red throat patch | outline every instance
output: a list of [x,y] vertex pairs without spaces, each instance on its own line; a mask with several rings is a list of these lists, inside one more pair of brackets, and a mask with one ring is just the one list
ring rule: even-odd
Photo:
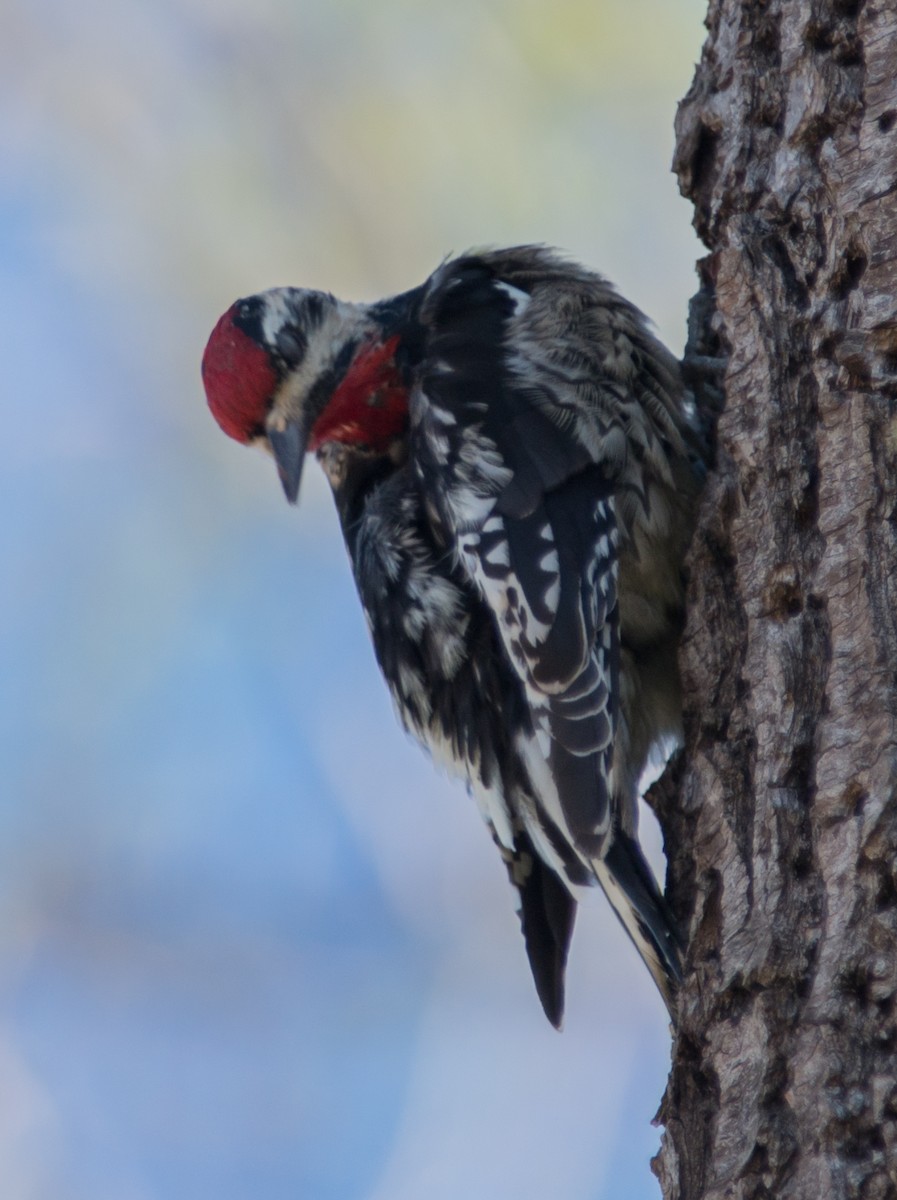
[[277,377],[265,350],[233,324],[233,306],[220,318],[209,339],[202,361],[202,377],[210,410],[222,430],[229,436],[242,443],[248,442],[263,425],[270,400],[277,383]]
[[401,337],[396,335],[381,344],[367,344],[361,347],[325,409],[312,428],[308,448],[311,452],[327,441],[366,446],[376,450],[386,450],[391,442],[404,430],[408,415],[408,393],[393,358]]

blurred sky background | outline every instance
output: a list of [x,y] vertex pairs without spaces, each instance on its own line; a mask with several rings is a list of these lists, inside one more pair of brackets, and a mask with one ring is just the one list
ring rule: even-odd
[[299,510],[287,508],[270,461],[223,438],[205,410],[198,360],[216,316],[237,296],[282,283],[319,287],[361,300],[415,286],[450,250],[534,240],[555,244],[612,277],[680,351],[698,246],[669,168],[675,103],[688,87],[703,36],[701,0],[376,0],[0,0],[0,394],[6,434],[0,447],[0,1196],[5,1200],[615,1200],[659,1195],[648,1165],[669,1055],[666,1015],[647,975],[600,896],[582,916],[572,949],[566,1031],[558,1037],[539,1010],[503,869],[470,799],[438,776],[398,729],[376,667],[321,474],[307,470]]

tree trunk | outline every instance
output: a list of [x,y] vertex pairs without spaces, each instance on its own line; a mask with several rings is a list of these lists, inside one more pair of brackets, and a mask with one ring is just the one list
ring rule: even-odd
[[687,735],[677,779],[661,781],[657,799],[668,840],[671,896],[690,933],[689,962],[672,1073],[660,1116],[667,1128],[655,1166],[667,1200],[767,1197],[824,1200],[897,1197],[897,577],[897,6],[884,0],[711,0],[707,40],[693,86],[678,112],[677,170],[710,253],[701,270],[717,304],[702,338],[720,337],[729,357],[717,452],[692,553],[689,611],[683,653]]

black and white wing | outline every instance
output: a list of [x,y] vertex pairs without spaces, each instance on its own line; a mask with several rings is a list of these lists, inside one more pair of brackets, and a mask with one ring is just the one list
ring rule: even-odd
[[[550,363],[526,353],[530,305],[545,305],[550,289],[535,295],[518,273],[508,282],[494,257],[471,256],[446,265],[433,278],[421,309],[427,352],[411,402],[412,460],[435,527],[455,552],[459,566],[493,614],[508,665],[525,687],[529,719],[512,732],[514,746],[531,780],[533,799],[515,814],[542,861],[571,886],[598,879],[660,984],[679,969],[671,923],[636,842],[630,837],[635,815],[614,810],[635,800],[614,788],[614,740],[619,718],[618,527],[613,469],[600,438],[600,414],[584,410],[573,374],[552,370]],[[566,335],[564,313],[553,314],[559,339]],[[545,269],[560,271],[563,265],[545,255]],[[559,305],[576,300],[559,290]],[[606,442],[612,450],[615,431],[608,428]],[[588,363],[590,385],[594,385],[594,362]]]
[[577,435],[573,415],[554,402],[542,379],[509,367],[509,325],[530,300],[526,293],[504,283],[484,261],[474,258],[456,263],[426,301],[421,316],[428,327],[427,356],[419,387],[412,400],[412,454],[422,487],[435,504],[434,516],[455,548],[460,566],[493,613],[509,663],[525,687],[532,719],[531,728],[516,731],[518,746],[539,788],[538,813],[522,815],[541,857],[567,874],[570,864],[557,851],[558,836],[587,864],[600,854],[611,826],[612,756],[617,703],[618,635],[614,501],[609,481]]

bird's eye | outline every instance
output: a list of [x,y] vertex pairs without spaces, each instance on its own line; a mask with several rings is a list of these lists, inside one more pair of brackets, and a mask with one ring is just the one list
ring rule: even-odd
[[250,318],[252,314],[252,307],[250,302],[246,300],[238,302],[236,313],[237,317],[242,320],[246,320]]
[[299,364],[305,355],[307,347],[307,340],[302,331],[294,327],[287,327],[280,330],[277,335],[277,349],[287,363],[295,366]]

